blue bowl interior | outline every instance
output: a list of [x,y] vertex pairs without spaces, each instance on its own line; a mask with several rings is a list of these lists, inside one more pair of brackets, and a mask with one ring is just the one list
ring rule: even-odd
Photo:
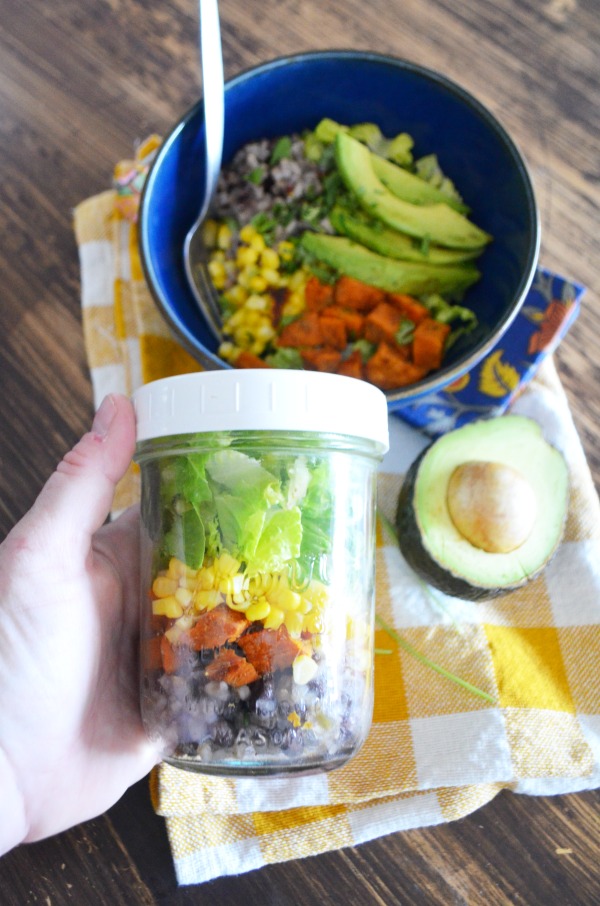
[[[412,399],[454,378],[481,358],[511,323],[529,287],[537,260],[539,237],[534,194],[526,168],[512,140],[489,112],[473,97],[440,75],[395,59],[367,53],[335,51],[313,53],[275,60],[234,78],[226,84],[224,164],[247,142],[312,128],[324,116],[346,124],[373,121],[389,136],[408,131],[415,140],[415,157],[436,152],[443,171],[454,181],[470,208],[473,221],[493,235],[494,241],[479,260],[482,278],[466,295],[465,303],[479,314],[480,329],[450,349],[443,371],[406,392]],[[201,101],[184,116],[161,146],[145,184],[140,215],[140,242],[145,273],[157,302],[184,346],[207,367],[227,367],[216,355],[217,344],[199,312],[185,276],[183,250],[185,236],[202,202],[204,175],[204,142],[203,109]]]

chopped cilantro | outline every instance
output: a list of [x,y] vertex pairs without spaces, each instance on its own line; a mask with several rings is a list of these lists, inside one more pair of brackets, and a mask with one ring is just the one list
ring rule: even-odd
[[280,162],[283,159],[290,156],[292,146],[292,142],[290,136],[282,136],[276,143],[273,149],[270,159],[270,165],[273,166]]
[[246,177],[247,181],[255,185],[260,185],[264,177],[264,168],[260,167],[256,167]]
[[399,327],[395,334],[395,339],[399,345],[405,345],[411,342],[414,336],[415,326],[414,322],[408,319],[403,319],[401,322]]

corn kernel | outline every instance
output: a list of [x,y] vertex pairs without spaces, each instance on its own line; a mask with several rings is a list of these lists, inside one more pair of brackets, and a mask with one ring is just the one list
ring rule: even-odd
[[168,575],[174,578],[187,577],[193,578],[197,576],[197,571],[188,566],[182,561],[175,557],[172,557],[169,562],[168,571]]
[[238,284],[232,287],[224,294],[227,301],[238,307],[244,304],[248,296],[247,290]]
[[262,341],[267,342],[275,336],[275,331],[271,324],[267,322],[261,325],[256,331],[257,339]]
[[292,257],[294,253],[294,244],[286,240],[282,240],[278,245],[277,249],[280,256],[284,261],[289,261]]
[[271,606],[265,599],[251,604],[246,611],[246,618],[252,621],[263,621],[270,614]]
[[280,261],[278,253],[274,249],[267,247],[260,253],[260,262],[263,267],[277,271],[280,265]]
[[268,629],[279,629],[283,622],[285,615],[283,611],[275,606],[271,605],[269,615],[264,620],[264,626]]
[[183,615],[183,608],[174,596],[168,596],[170,597],[160,598],[153,602],[152,610],[154,615],[159,616],[164,616],[171,619],[175,619]]
[[178,644],[181,640],[182,636],[190,630],[194,623],[194,619],[192,616],[184,615],[176,620],[176,621],[165,633],[165,635],[171,644]]
[[230,593],[226,595],[225,602],[230,609],[240,612],[244,612],[248,609],[249,601],[242,596],[236,596],[234,600],[234,596]]
[[250,281],[254,274],[254,270],[251,266],[250,268],[243,268],[238,275],[237,280],[237,284],[246,290],[250,290]]
[[207,609],[211,609],[219,604],[221,600],[221,597],[217,589],[209,589],[207,590],[199,590],[195,593],[194,600],[194,606],[197,611],[201,611]]
[[259,254],[258,250],[249,246],[241,246],[238,250],[236,256],[236,262],[241,268],[253,265],[257,262]]
[[303,626],[303,616],[293,611],[289,611],[285,613],[284,619],[284,623],[289,634],[293,637],[299,638],[302,632]]
[[264,292],[268,286],[268,282],[262,274],[256,274],[249,278],[248,284],[248,288],[255,292]]
[[277,603],[278,606],[287,611],[294,611],[300,606],[301,598],[299,594],[287,588],[282,588],[276,593]]
[[292,725],[294,728],[298,728],[301,724],[301,720],[299,716],[296,711],[292,711],[288,716],[287,719]]
[[290,277],[288,285],[293,290],[303,289],[305,285],[306,281],[306,275],[302,270],[298,270],[293,273]]
[[226,271],[223,263],[215,260],[210,260],[207,267],[212,281],[217,289],[224,287],[226,282]]
[[233,592],[233,583],[231,577],[222,577],[218,583],[218,589],[221,594],[227,595],[231,595]]
[[159,598],[167,597],[174,594],[177,589],[177,579],[165,576],[158,576],[154,581],[152,585],[152,592]]
[[305,685],[313,679],[317,671],[317,664],[310,656],[303,654],[298,654],[294,660],[292,666],[294,682],[299,685]]
[[246,224],[240,231],[240,239],[246,243],[250,243],[257,234],[256,228],[250,224]]
[[220,249],[224,250],[228,249],[231,244],[232,238],[232,232],[229,226],[225,222],[219,226],[217,237],[217,244]]
[[280,280],[278,271],[276,269],[265,267],[261,267],[261,273],[262,277],[267,281],[267,284],[276,287],[279,285]]
[[197,578],[197,585],[199,589],[206,590],[213,588],[215,581],[215,570],[211,567],[203,567],[198,571]]
[[253,340],[252,333],[247,327],[243,328],[240,328],[234,332],[234,338],[235,342],[240,348],[245,349],[249,347]]
[[242,325],[246,318],[246,312],[245,307],[239,309],[235,312],[228,318],[226,323],[227,329],[231,330],[238,326]]
[[205,246],[210,249],[214,248],[217,244],[218,223],[212,219],[207,219],[204,223],[202,230],[202,238]]
[[219,346],[218,353],[219,356],[229,361],[234,361],[237,356],[238,351],[232,342],[224,342]]
[[266,243],[263,236],[259,233],[255,232],[249,243],[251,247],[259,252],[261,252],[266,248]]
[[282,308],[282,315],[288,317],[294,316],[299,314],[305,309],[305,301],[303,295],[298,292],[290,292]]
[[256,311],[266,311],[269,306],[269,300],[264,296],[253,294],[246,299],[245,308]]
[[223,552],[214,563],[215,568],[217,572],[224,576],[233,576],[238,573],[241,565],[241,562],[226,552]]
[[303,625],[303,629],[314,635],[319,634],[324,630],[324,622],[321,615],[315,613],[311,613],[304,617]]
[[187,608],[191,602],[193,597],[193,593],[190,589],[179,587],[175,592],[175,597],[177,601],[181,604],[183,608]]

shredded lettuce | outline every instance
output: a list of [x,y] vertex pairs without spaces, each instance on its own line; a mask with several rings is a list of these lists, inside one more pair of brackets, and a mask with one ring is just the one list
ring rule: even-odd
[[227,447],[202,454],[191,452],[165,458],[160,466],[160,514],[146,513],[145,519],[152,517],[157,538],[162,533],[161,558],[166,561],[173,555],[195,569],[199,568],[205,559],[213,559],[225,550],[243,563],[248,574],[279,571],[289,568],[291,575],[324,579],[333,519],[329,464],[325,461],[315,460],[307,455],[277,455],[268,451],[260,458]]

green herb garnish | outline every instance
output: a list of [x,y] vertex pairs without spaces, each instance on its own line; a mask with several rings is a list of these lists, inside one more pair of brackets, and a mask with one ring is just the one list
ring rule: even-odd
[[264,169],[261,167],[255,167],[246,177],[247,181],[255,185],[260,185],[264,177]]
[[284,158],[289,157],[292,149],[292,142],[290,136],[282,136],[276,143],[271,154],[270,161],[270,165],[273,166],[280,162]]
[[488,693],[449,671],[440,665],[432,661],[421,653],[402,637],[377,614],[375,620],[381,628],[385,631],[397,642],[399,646],[418,661],[463,688],[467,691],[487,701],[492,704],[497,704],[496,699]]
[[396,342],[400,345],[405,345],[412,342],[414,336],[415,328],[414,322],[408,319],[403,319],[400,323],[399,327],[395,334]]

